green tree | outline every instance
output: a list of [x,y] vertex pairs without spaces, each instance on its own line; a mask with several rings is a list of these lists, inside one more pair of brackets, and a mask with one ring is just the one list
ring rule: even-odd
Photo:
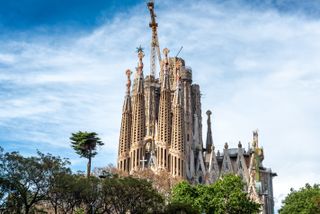
[[84,205],[86,209],[86,213],[90,214],[93,213],[100,213],[96,211],[98,210],[98,209],[101,205],[101,199],[100,201],[101,195],[101,180],[96,177],[92,176],[87,178],[83,177],[79,177],[78,182],[80,197],[83,205]]
[[51,204],[56,214],[59,213],[65,214],[69,213],[73,213],[76,207],[80,207],[82,200],[81,196],[84,186],[82,181],[84,177],[81,175],[65,173],[61,173],[61,174],[55,177],[50,186],[47,199]]
[[87,168],[87,177],[89,177],[91,172],[91,163],[92,159],[97,153],[96,148],[97,150],[97,145],[101,146],[104,145],[100,139],[95,132],[82,132],[80,131],[76,133],[72,133],[72,135],[70,138],[72,147],[80,157],[83,157],[88,159]]
[[133,214],[136,213],[158,213],[163,210],[164,205],[164,201],[162,196],[153,188],[151,183],[146,180],[129,177],[120,178],[116,177],[104,178],[101,187],[101,205],[97,207],[99,207],[99,213],[109,213],[124,214],[129,212]]
[[260,205],[254,202],[249,199],[247,193],[243,191],[244,189],[244,184],[242,180],[239,176],[233,175],[225,175],[224,177],[213,184],[212,185],[214,192],[213,196],[209,202],[209,206],[207,210],[206,210],[208,214],[213,212],[218,214],[222,214],[229,213],[227,214],[245,213],[249,214],[258,213],[260,209]]
[[195,210],[199,213],[232,214],[235,213],[258,213],[260,208],[259,204],[254,202],[249,199],[247,193],[243,191],[244,189],[244,184],[241,179],[241,178],[235,175],[225,175],[224,177],[213,184],[209,185],[199,185],[193,186],[188,183],[184,181],[175,186],[172,191],[172,195],[170,203],[177,204],[188,204]]
[[196,187],[191,185],[191,184],[186,181],[182,181],[173,187],[171,197],[170,203],[172,207],[178,208],[180,204],[186,204],[190,205],[193,209],[199,212],[200,212],[201,208],[201,207],[198,202],[199,198],[199,192],[198,192]]
[[291,189],[290,192],[282,202],[283,205],[279,211],[280,214],[316,214],[320,213],[320,185],[315,183],[312,187],[310,184],[306,184],[305,187],[301,188],[298,190]]
[[66,166],[69,162],[58,157],[55,157],[49,154],[45,155],[39,152],[37,157],[23,157],[17,152],[5,153],[1,152],[0,159],[0,165],[1,179],[0,188],[6,191],[3,193],[4,209],[9,213],[30,213],[34,208],[35,204],[36,204],[47,199],[48,189],[55,174],[63,172],[68,172],[69,170]]

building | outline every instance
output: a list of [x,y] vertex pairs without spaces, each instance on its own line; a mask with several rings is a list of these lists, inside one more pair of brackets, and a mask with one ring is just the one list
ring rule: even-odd
[[[216,151],[212,138],[211,119],[211,111],[206,111],[207,129],[206,143],[203,145],[201,99],[200,86],[192,81],[192,69],[188,67],[182,58],[169,56],[169,50],[165,48],[161,57],[157,32],[158,25],[155,19],[154,4],[151,0],[148,4],[151,17],[150,25],[152,32],[150,74],[144,77],[143,62],[144,54],[142,48],[138,48],[138,63],[134,77],[133,84],[131,84],[131,70],[126,71],[127,78],[126,93],[123,105],[117,165],[118,169],[129,174],[149,168],[158,173],[162,170],[169,172],[171,176],[185,179],[193,183],[211,184],[225,174],[232,173],[239,175],[247,185],[247,190],[252,199],[263,205],[263,213],[273,213],[273,194],[272,179],[276,174],[262,165],[264,157],[263,149],[259,146],[257,130],[253,132],[252,145],[245,151],[240,141],[237,148],[230,148],[226,142],[222,152]],[[160,70],[158,77],[156,73],[156,62],[158,58]]]

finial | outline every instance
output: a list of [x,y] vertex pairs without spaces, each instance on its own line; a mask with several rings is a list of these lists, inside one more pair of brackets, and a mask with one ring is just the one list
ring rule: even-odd
[[131,79],[130,78],[132,73],[130,69],[127,69],[126,72],[127,78],[127,82],[126,86],[127,88],[127,92],[126,90],[127,95],[130,95]]
[[168,65],[169,64],[168,57],[168,53],[170,52],[168,48],[164,48],[163,51],[164,56],[165,54],[165,58],[163,62],[164,64],[163,63],[164,68],[163,66],[164,70],[164,74],[167,75],[168,75],[169,68]]
[[241,140],[240,142],[239,140],[238,147],[238,148],[242,148]]
[[207,114],[209,118],[212,113],[210,110],[207,110],[206,114]]
[[163,53],[166,59],[168,59],[168,53],[171,51],[167,48],[164,48],[163,51]]
[[226,142],[224,146],[225,149],[228,149],[228,143]]
[[218,149],[217,154],[217,156],[220,156],[220,151]]
[[140,46],[136,48],[136,52],[139,53],[139,52],[143,52],[144,47],[143,49],[141,45]]
[[138,66],[137,70],[140,75],[142,73],[143,65],[143,64],[142,60],[144,56],[143,47],[142,49],[141,44],[137,49],[138,57],[139,59]]

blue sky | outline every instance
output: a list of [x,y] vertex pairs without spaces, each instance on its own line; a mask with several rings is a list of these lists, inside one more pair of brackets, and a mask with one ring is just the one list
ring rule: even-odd
[[[174,56],[180,47],[184,47],[180,55],[193,70],[193,80],[201,86],[203,112],[210,108],[213,113],[214,142],[218,149],[222,150],[224,142],[228,142],[235,147],[240,139],[245,144],[251,140],[252,130],[259,129],[260,143],[265,149],[265,167],[271,167],[279,176],[274,179],[276,203],[277,208],[290,187],[298,188],[306,183],[319,182],[320,170],[317,148],[320,137],[320,60],[320,1],[279,0],[197,1],[173,1],[165,0],[156,4],[156,12],[158,16],[160,44],[161,48],[168,47]],[[33,155],[38,150],[70,158],[74,170],[85,170],[86,161],[77,157],[69,146],[69,134],[80,130],[96,131],[105,143],[94,160],[94,166],[104,166],[110,163],[115,163],[116,157],[122,105],[125,89],[125,71],[128,67],[133,70],[137,62],[135,48],[141,44],[146,52],[144,74],[149,73],[149,57],[150,31],[148,27],[149,15],[144,1],[119,1],[113,0],[79,1],[43,1],[39,0],[19,1],[0,1],[0,145],[7,151],[17,150],[26,155]]]

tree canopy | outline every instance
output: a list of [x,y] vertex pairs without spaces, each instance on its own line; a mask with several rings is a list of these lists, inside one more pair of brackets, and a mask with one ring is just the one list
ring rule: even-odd
[[247,193],[243,191],[244,189],[244,184],[241,179],[241,178],[235,175],[225,175],[224,177],[213,184],[209,185],[201,185],[191,186],[188,182],[184,181],[178,184],[173,188],[170,203],[176,205],[183,204],[192,206],[192,211],[186,213],[194,213],[195,211],[198,213],[209,213],[222,214],[229,213],[227,214],[240,213],[258,213],[260,209],[260,205],[254,202],[249,199]]
[[128,212],[133,213],[159,213],[163,211],[164,207],[164,200],[161,194],[155,189],[149,181],[131,177],[125,177],[121,178],[114,174],[103,178],[93,176],[87,177],[81,174],[72,174],[67,160],[47,154],[46,155],[38,152],[37,156],[25,157],[16,152],[4,153],[0,146],[0,213],[6,214],[17,213],[29,214],[30,213],[41,212],[45,213],[50,210],[56,213],[68,214],[75,213],[89,213],[102,214],[109,213],[124,214]]
[[101,146],[104,145],[103,143],[97,135],[97,133],[93,132],[82,132],[80,131],[76,133],[72,133],[72,136],[70,137],[71,143],[71,145],[77,154],[81,157],[87,158],[88,159],[87,168],[87,177],[89,177],[91,172],[91,162],[92,158],[97,154],[96,148],[97,150],[97,146]]
[[69,173],[70,169],[66,167],[69,161],[51,155],[49,154],[45,155],[39,152],[38,151],[38,156],[32,157],[24,157],[17,152],[5,153],[4,154],[2,149],[0,156],[0,167],[1,177],[0,188],[3,192],[1,194],[1,207],[12,213],[29,213],[35,204],[47,198],[49,188],[55,176],[61,173]]
[[301,188],[298,190],[291,189],[289,194],[286,197],[282,203],[284,203],[279,211],[279,214],[316,214],[320,213],[320,185],[315,183],[312,187],[310,184],[306,184],[305,187]]
[[[180,182],[174,186],[170,195],[168,191],[176,181],[170,180],[165,180],[166,174],[162,174],[158,177],[148,172],[135,174],[138,178],[127,176],[119,177],[114,170],[102,177],[92,176],[86,177],[82,174],[73,174],[70,169],[68,160],[48,154],[39,153],[35,156],[25,157],[16,152],[6,153],[0,148],[0,213],[6,214],[17,213],[28,214],[38,212],[46,213],[48,211],[61,214],[84,213],[106,214],[145,213],[188,213],[192,214],[205,213],[225,214],[242,213],[258,213],[259,205],[249,200],[246,192],[243,191],[244,185],[240,177],[233,175],[227,175],[212,185],[192,185],[185,181]],[[164,203],[167,198],[169,204]],[[148,180],[140,178],[145,176]],[[156,183],[151,183],[154,179]]]

